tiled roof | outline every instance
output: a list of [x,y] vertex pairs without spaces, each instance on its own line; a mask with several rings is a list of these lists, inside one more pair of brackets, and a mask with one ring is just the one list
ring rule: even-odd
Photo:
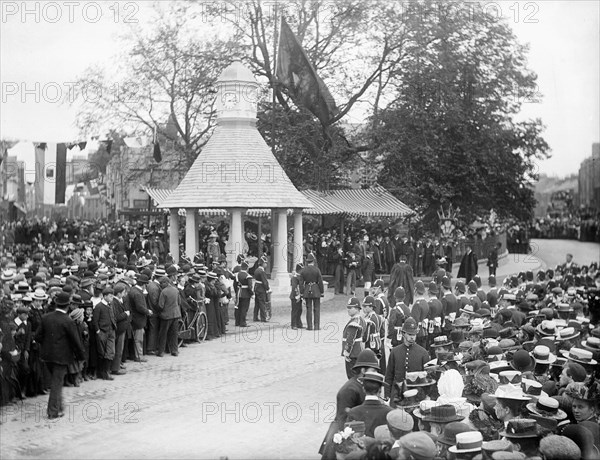
[[304,195],[295,188],[255,126],[247,122],[228,122],[219,124],[206,145],[180,184],[159,206],[165,208],[308,208],[313,206]]

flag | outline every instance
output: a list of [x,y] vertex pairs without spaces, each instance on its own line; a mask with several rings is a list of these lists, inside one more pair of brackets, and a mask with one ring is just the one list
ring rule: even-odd
[[66,158],[67,152],[67,147],[65,143],[56,144],[56,170],[55,193],[55,204],[65,204],[66,180],[66,168],[67,162]]
[[91,179],[86,182],[86,185],[88,189],[89,195],[92,196],[96,195],[99,193],[97,181],[96,179]]
[[284,18],[282,18],[276,69],[276,79],[286,87],[291,98],[298,105],[302,105],[312,112],[325,126],[337,112],[335,102],[330,92],[311,64],[304,50]]
[[160,146],[157,140],[154,141],[153,153],[153,157],[156,162],[161,162],[162,158],[160,147]]

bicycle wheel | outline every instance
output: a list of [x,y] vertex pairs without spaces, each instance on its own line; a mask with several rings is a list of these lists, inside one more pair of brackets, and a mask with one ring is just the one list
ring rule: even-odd
[[184,339],[189,332],[188,331],[185,323],[182,319],[178,319],[178,346],[181,347],[184,342]]
[[196,339],[199,343],[205,340],[207,333],[207,315],[202,310],[198,315],[194,326],[196,333]]

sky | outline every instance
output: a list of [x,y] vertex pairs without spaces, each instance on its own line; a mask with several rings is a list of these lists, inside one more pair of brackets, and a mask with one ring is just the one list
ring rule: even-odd
[[[151,2],[120,1],[29,2],[0,0],[0,81],[1,85],[0,116],[0,138],[42,142],[67,142],[81,140],[74,123],[76,108],[66,103],[78,89],[71,84],[89,65],[110,66],[120,49],[117,36],[125,31],[131,21],[145,22]],[[571,1],[501,1],[480,3],[507,18],[520,42],[530,44],[529,67],[538,74],[538,89],[543,98],[525,103],[519,119],[540,118],[546,127],[543,136],[551,147],[552,158],[539,162],[538,172],[559,177],[577,173],[581,161],[591,155],[592,143],[600,141],[600,4],[598,0]]]

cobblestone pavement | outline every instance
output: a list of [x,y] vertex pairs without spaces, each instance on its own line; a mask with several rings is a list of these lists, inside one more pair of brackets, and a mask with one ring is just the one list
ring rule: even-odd
[[1,411],[1,458],[140,458],[220,458],[317,458],[318,446],[335,411],[335,392],[346,379],[341,352],[340,325],[345,322],[347,296],[339,296],[322,307],[321,331],[291,330],[287,322],[289,307],[281,305],[270,323],[253,323],[249,329],[234,331],[221,339],[182,348],[178,357],[148,357],[148,363],[128,363],[127,374],[109,382],[98,380],[84,383],[78,388],[64,388],[66,407],[64,418],[49,421],[45,416],[47,396],[27,399],[23,404],[10,406]]
[[[148,357],[148,363],[128,363],[126,374],[110,382],[99,380],[84,383],[78,388],[64,388],[66,415],[61,419],[49,420],[45,417],[47,396],[26,399],[23,404],[8,406],[0,412],[0,458],[227,458],[234,459],[265,458],[319,458],[317,450],[335,411],[335,393],[346,380],[341,350],[341,333],[347,317],[345,305],[349,296],[339,295],[322,305],[321,331],[293,330],[289,328],[289,304],[274,305],[274,315],[270,323],[251,323],[251,328],[234,330],[231,320],[229,332],[224,338],[183,348],[178,357]],[[517,271],[538,268],[542,262],[537,259],[516,260],[506,261],[503,271]]]

